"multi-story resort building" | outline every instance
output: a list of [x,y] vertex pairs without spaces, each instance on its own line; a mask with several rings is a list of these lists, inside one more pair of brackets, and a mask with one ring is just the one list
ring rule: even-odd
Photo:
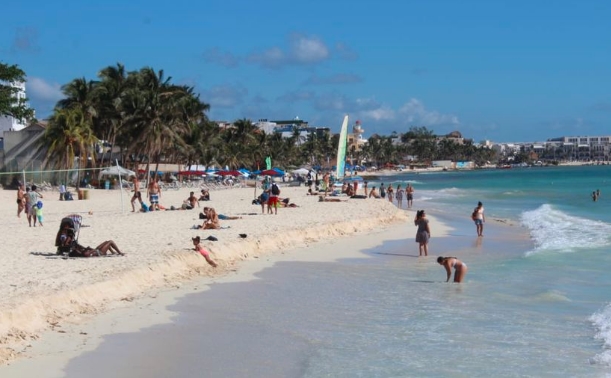
[[531,142],[509,143],[494,144],[492,148],[496,150],[500,157],[510,157],[521,152],[536,155],[539,160],[582,161],[609,161],[611,157],[611,136],[563,136],[561,137],[551,138],[544,142]]
[[[26,127],[25,121],[20,120],[10,116],[0,116],[0,137],[3,137],[3,133],[6,131],[18,131]],[[18,92],[14,95],[17,101],[22,101],[26,99],[25,83],[10,83],[10,87],[11,86],[18,89]]]

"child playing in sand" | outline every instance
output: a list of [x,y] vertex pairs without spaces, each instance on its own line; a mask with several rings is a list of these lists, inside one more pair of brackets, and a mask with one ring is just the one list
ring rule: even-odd
[[192,239],[194,247],[194,250],[200,253],[206,260],[211,266],[215,267],[218,265],[210,258],[209,253],[200,243],[202,239],[198,236],[197,236],[193,238]]

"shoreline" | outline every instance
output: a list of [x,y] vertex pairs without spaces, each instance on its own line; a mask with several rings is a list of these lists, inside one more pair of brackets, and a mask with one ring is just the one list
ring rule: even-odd
[[[120,305],[99,314],[92,314],[76,322],[66,322],[55,329],[48,330],[42,334],[41,340],[35,342],[26,358],[18,359],[5,366],[0,366],[0,371],[11,376],[25,376],[43,370],[51,377],[62,377],[65,366],[73,359],[98,348],[107,335],[136,332],[152,326],[171,323],[177,313],[168,309],[188,294],[205,292],[210,289],[210,284],[246,282],[258,279],[257,274],[265,269],[273,267],[280,262],[331,262],[347,258],[374,258],[363,251],[375,247],[384,242],[405,239],[405,222],[386,223],[383,227],[353,234],[350,238],[344,237],[337,239],[326,238],[304,246],[297,246],[288,250],[276,250],[264,255],[239,261],[232,270],[225,274],[205,277],[201,276],[184,282],[173,288],[167,288],[154,292],[150,291],[133,300],[121,302]],[[435,224],[435,238],[446,238],[453,229],[432,216],[430,220]],[[336,244],[349,244],[355,248],[333,249]],[[410,222],[414,211],[400,211],[407,215],[405,221]],[[409,238],[412,243],[411,226]]]
[[[304,187],[282,187],[283,194],[301,207],[279,209],[278,215],[260,215],[260,206],[251,205],[253,188],[219,190],[212,192],[212,200],[200,206],[216,206],[218,212],[229,215],[241,215],[242,219],[221,222],[227,228],[219,230],[191,230],[192,225],[201,223],[197,216],[199,211],[164,211],[147,214],[122,212],[108,207],[118,208],[118,191],[91,190],[91,201],[60,201],[43,192],[46,210],[44,227],[28,228],[23,218],[10,217],[13,191],[1,191],[3,216],[0,220],[10,234],[19,236],[8,241],[4,268],[0,268],[8,283],[0,292],[0,361],[6,363],[28,354],[29,346],[46,332],[81,323],[142,297],[156,297],[161,291],[181,286],[198,278],[218,279],[236,270],[239,262],[260,258],[332,238],[362,233],[409,219],[409,215],[386,201],[369,200],[351,200],[346,203],[332,203],[318,202],[318,197],[306,196]],[[79,240],[80,244],[91,245],[111,237],[127,255],[126,257],[76,259],[54,259],[53,241],[62,217],[71,212],[83,213],[84,221]],[[205,244],[220,267],[214,270],[198,254],[187,252],[193,235],[215,235],[220,241]],[[189,189],[163,193],[161,202],[167,207],[181,203],[188,195]],[[129,197],[123,196],[123,208],[129,207]],[[238,233],[247,233],[247,239],[238,238]]]

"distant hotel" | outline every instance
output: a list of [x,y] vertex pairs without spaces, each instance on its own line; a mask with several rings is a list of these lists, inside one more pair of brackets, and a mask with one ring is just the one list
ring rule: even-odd
[[[5,131],[18,131],[24,129],[27,125],[21,121],[13,117],[9,116],[0,116],[0,137],[2,137]],[[10,85],[15,88],[19,90],[15,96],[17,101],[26,100],[25,83],[11,83]]]
[[505,143],[493,144],[492,148],[498,152],[500,156],[510,156],[522,152],[530,154],[536,154],[538,158],[543,160],[596,161],[609,161],[611,157],[611,136],[563,136],[561,137],[551,138],[544,142],[533,142]]
[[[322,137],[326,133],[333,135],[329,127],[317,127],[309,126],[308,122],[295,117],[293,120],[285,120],[269,121],[266,119],[261,119],[254,124],[267,134],[280,133],[284,138],[288,138],[294,135],[296,129],[298,130],[300,135],[298,142],[299,145],[307,140],[307,136],[313,133],[318,137]],[[354,147],[356,152],[357,151],[361,150],[363,145],[368,141],[362,137],[364,131],[359,120],[357,120],[354,125],[351,133],[348,134],[347,139],[348,150]],[[340,133],[338,129],[337,134]]]

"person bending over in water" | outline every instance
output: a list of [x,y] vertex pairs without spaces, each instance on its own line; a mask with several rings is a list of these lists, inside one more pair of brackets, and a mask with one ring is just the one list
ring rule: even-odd
[[447,278],[446,282],[449,282],[452,273],[451,269],[454,268],[455,269],[454,280],[455,283],[459,283],[462,282],[467,272],[467,265],[455,257],[448,257],[438,256],[437,262],[445,268],[447,273]]
[[192,237],[192,241],[194,246],[194,250],[200,253],[212,267],[217,267],[217,264],[210,258],[209,253],[201,244],[201,237],[197,236],[193,238]]

